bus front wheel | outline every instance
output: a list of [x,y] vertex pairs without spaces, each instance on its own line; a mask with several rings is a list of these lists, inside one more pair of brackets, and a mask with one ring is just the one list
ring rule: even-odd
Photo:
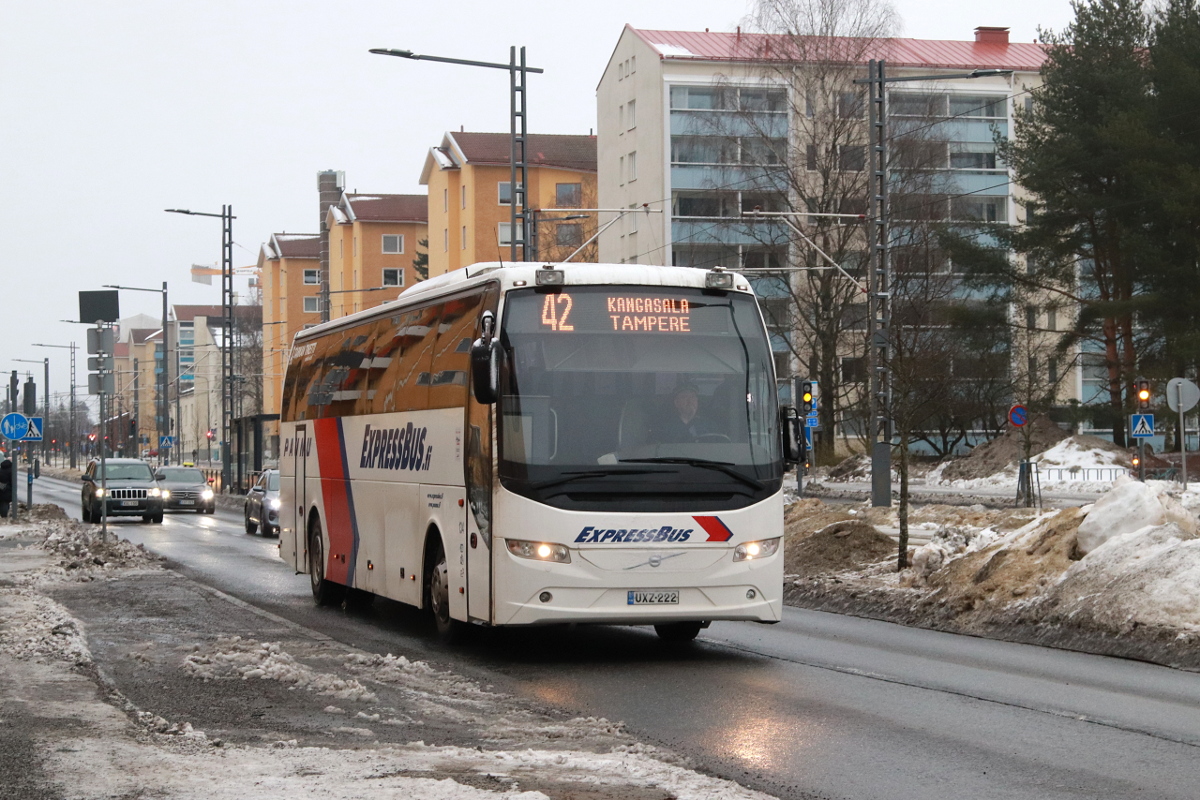
[[447,643],[455,642],[462,633],[463,623],[452,618],[450,612],[450,597],[448,568],[444,550],[439,538],[435,540],[434,551],[429,561],[430,565],[426,573],[426,586],[427,596],[438,639]]
[[324,572],[325,564],[322,529],[320,519],[314,516],[309,526],[308,558],[311,588],[314,599],[317,605],[321,606],[333,604],[338,598],[340,587],[325,578]]

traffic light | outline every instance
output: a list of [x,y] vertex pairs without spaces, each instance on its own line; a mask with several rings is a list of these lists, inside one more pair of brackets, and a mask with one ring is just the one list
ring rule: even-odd
[[37,397],[36,384],[31,377],[26,380],[22,401],[23,403],[23,412],[25,416],[36,416],[38,411],[37,404]]
[[1146,410],[1150,408],[1150,403],[1152,395],[1150,381],[1140,378],[1135,381],[1135,393],[1139,410]]
[[1134,452],[1131,458],[1131,465],[1133,469],[1137,469],[1140,465],[1140,458],[1138,454]]
[[10,377],[9,394],[9,411],[16,411],[19,395],[19,379],[17,371],[13,370]]
[[95,441],[97,437],[96,433],[93,432],[88,434],[88,438],[90,442],[94,442]]
[[214,430],[210,429],[206,431],[206,438],[211,441],[214,437]]
[[802,416],[806,416],[813,412],[817,406],[818,386],[815,381],[807,380],[809,381],[800,381],[798,385],[799,407]]

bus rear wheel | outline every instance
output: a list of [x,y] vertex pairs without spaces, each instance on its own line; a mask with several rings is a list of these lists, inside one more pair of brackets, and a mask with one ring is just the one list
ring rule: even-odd
[[677,622],[679,623],[660,624],[654,626],[656,633],[664,643],[681,644],[693,641],[698,635],[704,624],[700,622]]
[[435,627],[437,637],[441,642],[450,643],[461,637],[464,625],[450,616],[450,599],[448,567],[444,550],[439,538],[436,542],[426,575],[426,592]]
[[309,526],[308,541],[308,560],[311,588],[314,600],[318,606],[331,605],[340,598],[340,587],[325,578],[324,572],[325,564],[322,529],[319,517],[314,517]]

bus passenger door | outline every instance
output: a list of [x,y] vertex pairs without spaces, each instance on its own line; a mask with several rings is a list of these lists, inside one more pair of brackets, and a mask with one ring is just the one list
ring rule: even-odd
[[[467,593],[469,618],[492,623],[492,511],[494,463],[493,458],[493,409],[491,405],[480,404],[475,400],[473,390],[467,392],[466,422],[464,433],[464,462],[467,508],[466,520],[467,544]],[[496,312],[498,291],[495,287],[489,287],[477,307],[477,319],[486,311]],[[477,323],[475,333],[476,338],[481,334]]]
[[307,453],[308,449],[307,425],[298,425],[294,430],[291,450],[292,464],[292,481],[291,502],[288,512],[293,521],[290,541],[291,553],[290,562],[294,564],[298,572],[308,572],[306,519],[307,499]]

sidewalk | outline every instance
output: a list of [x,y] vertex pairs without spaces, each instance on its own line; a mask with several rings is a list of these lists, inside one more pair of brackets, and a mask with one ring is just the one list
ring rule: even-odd
[[625,800],[760,799],[766,796],[679,766],[679,758],[637,741],[606,719],[567,717],[485,689],[464,677],[403,656],[361,651],[164,569],[158,558],[126,542],[102,547],[92,528],[62,519],[0,529],[0,797],[41,798],[167,797],[212,800],[313,796],[334,799],[389,797]]

